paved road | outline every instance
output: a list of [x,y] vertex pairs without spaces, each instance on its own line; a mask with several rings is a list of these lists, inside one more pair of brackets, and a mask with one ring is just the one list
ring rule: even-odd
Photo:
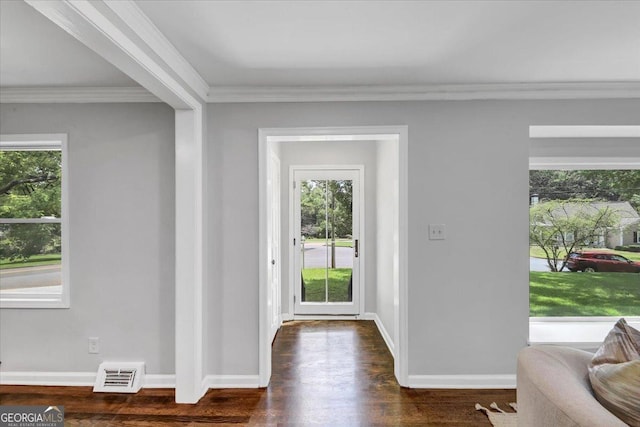
[[550,271],[547,263],[546,259],[535,258],[531,257],[530,260],[530,271],[533,271],[546,272]]
[[[306,243],[304,247],[304,268],[322,268],[330,265],[331,257],[331,247],[320,243]],[[336,268],[353,268],[353,248],[343,247],[336,247]]]
[[[530,271],[535,271],[546,272],[550,271],[546,259],[535,258],[531,257],[530,260]],[[562,271],[565,272],[570,272],[566,268]]]
[[0,270],[0,289],[5,290],[14,289],[59,286],[61,283],[61,265],[55,265],[53,266],[47,266],[20,268]]
[[[0,270],[0,289],[5,290],[30,289],[43,287],[60,286],[61,282],[61,268],[58,264],[57,266],[46,266],[4,270]],[[326,267],[330,261],[330,246],[324,246],[324,244],[314,243],[305,244],[304,265],[307,268],[319,268]],[[352,268],[353,264],[353,248],[336,247],[336,268]],[[537,258],[530,258],[530,271],[540,271],[544,272],[549,270],[546,260]],[[329,258],[326,257],[329,252]]]

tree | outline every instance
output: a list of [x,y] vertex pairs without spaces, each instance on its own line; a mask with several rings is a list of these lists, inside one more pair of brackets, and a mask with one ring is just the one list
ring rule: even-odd
[[335,247],[335,238],[351,237],[353,221],[353,186],[351,180],[309,180],[301,182],[301,231],[303,236],[312,237],[328,237],[331,241],[331,268],[335,268],[336,264]]
[[320,237],[325,235],[326,225],[326,185],[325,181],[319,181],[309,180],[301,182],[301,231],[302,235],[308,238],[313,237]]
[[602,236],[606,236],[607,230],[619,225],[620,221],[618,213],[613,209],[605,204],[599,204],[592,200],[576,199],[575,200],[542,202],[532,206],[530,210],[530,242],[537,245],[544,251],[550,270],[554,272],[562,271],[566,265],[566,260],[561,254],[567,254],[598,241]]
[[536,194],[542,200],[597,199],[611,201],[629,201],[636,210],[640,209],[640,170],[531,170],[530,175],[530,196]]
[[323,237],[327,235],[331,238],[335,237],[342,238],[350,236],[352,232],[353,190],[351,181],[341,180],[310,180],[301,182],[301,224],[302,234],[308,237]]
[[[61,218],[61,151],[0,151],[0,218],[17,218],[17,219],[49,217]],[[25,260],[36,254],[60,251],[60,224],[21,224],[3,224],[0,228],[0,258],[17,259]]]

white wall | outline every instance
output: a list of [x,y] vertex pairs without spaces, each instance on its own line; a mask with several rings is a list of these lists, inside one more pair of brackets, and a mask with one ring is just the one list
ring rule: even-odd
[[[209,108],[210,178],[210,209],[215,237],[212,241],[211,262],[213,268],[208,305],[213,314],[209,320],[209,356],[207,374],[258,374],[258,369],[258,172],[257,128],[319,126],[409,125],[409,273],[409,374],[515,374],[517,352],[526,345],[528,334],[528,126],[534,124],[622,124],[637,123],[640,100],[579,100],[575,101],[477,101],[211,104]],[[427,241],[428,223],[444,223],[447,227],[447,241]]]
[[377,244],[376,275],[377,279],[376,298],[376,312],[391,341],[395,346],[394,329],[394,320],[395,284],[399,281],[398,249],[398,233],[396,232],[398,223],[398,199],[399,195],[398,186],[398,145],[392,142],[380,141],[377,145],[377,157],[376,202],[377,206],[376,237]]
[[[0,133],[68,133],[70,215],[71,307],[67,309],[0,309],[0,357],[3,371],[96,371],[101,360],[144,360],[147,364],[147,372],[153,374],[173,374],[174,367],[174,111],[163,104],[43,105],[3,104],[0,108]],[[88,337],[100,337],[100,355],[88,354]]]
[[289,200],[291,193],[291,186],[289,174],[289,168],[293,165],[364,165],[365,211],[365,230],[363,242],[365,251],[365,269],[362,273],[362,282],[366,289],[365,300],[365,312],[375,312],[376,306],[376,170],[376,158],[377,154],[376,143],[367,141],[327,141],[325,142],[304,142],[300,143],[288,142],[277,144],[280,148],[281,172],[281,193],[282,203],[281,207],[282,255],[282,301],[283,313],[288,312],[289,302],[290,257],[291,241],[289,236],[290,218],[290,209]]

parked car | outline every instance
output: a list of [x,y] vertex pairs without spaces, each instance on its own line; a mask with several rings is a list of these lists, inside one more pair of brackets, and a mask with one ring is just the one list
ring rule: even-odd
[[573,272],[579,271],[588,272],[615,272],[640,273],[640,262],[634,262],[618,254],[599,251],[584,251],[580,252],[573,252],[568,255],[566,267]]

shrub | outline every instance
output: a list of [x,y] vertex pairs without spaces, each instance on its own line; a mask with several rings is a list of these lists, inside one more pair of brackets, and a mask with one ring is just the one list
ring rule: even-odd
[[615,250],[622,251],[635,252],[640,253],[640,245],[626,245],[622,246],[617,246],[616,245]]

